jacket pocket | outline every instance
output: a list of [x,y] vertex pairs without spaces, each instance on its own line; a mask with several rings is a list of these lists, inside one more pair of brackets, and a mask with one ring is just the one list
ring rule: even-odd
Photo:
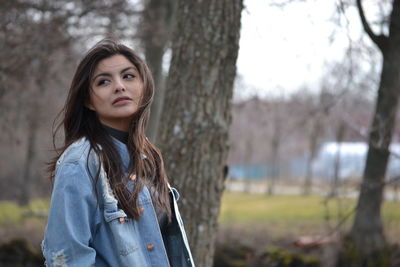
[[139,243],[134,234],[135,232],[135,226],[131,219],[128,219],[124,211],[120,210],[109,211],[105,210],[104,213],[105,220],[107,223],[112,234],[114,241],[116,247],[120,256],[127,256],[134,252],[139,251]]

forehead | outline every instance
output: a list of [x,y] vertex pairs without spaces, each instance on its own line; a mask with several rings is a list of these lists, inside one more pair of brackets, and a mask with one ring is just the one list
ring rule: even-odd
[[128,60],[125,56],[121,55],[115,55],[108,58],[106,58],[100,61],[97,65],[94,73],[95,75],[102,72],[118,71],[127,67],[132,67],[132,66],[136,68],[134,64]]

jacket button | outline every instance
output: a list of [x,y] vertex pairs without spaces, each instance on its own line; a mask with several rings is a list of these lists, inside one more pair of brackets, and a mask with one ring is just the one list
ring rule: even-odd
[[145,207],[141,206],[139,208],[139,212],[141,215],[144,211],[144,208]]
[[154,245],[150,243],[147,245],[147,250],[152,251],[154,249]]

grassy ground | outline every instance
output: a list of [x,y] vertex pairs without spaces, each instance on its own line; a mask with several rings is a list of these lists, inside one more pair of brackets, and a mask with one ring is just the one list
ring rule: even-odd
[[[247,232],[265,232],[272,238],[292,237],[304,235],[326,235],[335,231],[337,225],[346,215],[351,214],[337,230],[346,231],[351,225],[353,218],[352,212],[356,203],[355,199],[327,199],[321,196],[278,195],[274,196],[268,196],[264,194],[253,194],[234,192],[225,192],[222,201],[221,214],[219,219],[222,228],[230,228],[241,229]],[[0,243],[6,242],[15,236],[26,237],[36,244],[41,239],[46,222],[45,214],[49,206],[48,199],[33,200],[28,207],[21,207],[12,202],[0,201]],[[400,202],[393,202],[385,201],[382,211],[384,224],[388,239],[394,242],[400,240]]]
[[45,199],[37,199],[32,201],[31,201],[29,205],[25,207],[20,206],[14,202],[6,201],[0,201],[0,226],[15,225],[15,224],[25,220],[35,220],[35,218],[43,218],[48,209],[49,205],[49,200]]
[[[332,198],[328,200],[321,196],[278,195],[276,196],[268,196],[264,194],[253,194],[233,192],[225,192],[223,197],[221,211],[220,222],[222,227],[229,227],[233,226],[237,228],[264,230],[274,237],[298,235],[325,235],[335,230],[340,221],[345,221],[338,230],[343,231],[347,230],[351,225],[353,218],[353,211],[356,204],[356,199],[336,199]],[[400,236],[400,202],[385,202],[382,210],[383,220],[388,237],[392,241],[398,241]],[[344,218],[349,215],[347,219]]]
[[38,247],[40,242],[43,237],[43,233],[46,223],[46,215],[49,205],[49,200],[45,199],[38,199],[33,201],[26,207],[21,207],[14,202],[6,201],[0,201],[0,244],[8,242],[13,239],[18,238],[24,238],[35,247]]

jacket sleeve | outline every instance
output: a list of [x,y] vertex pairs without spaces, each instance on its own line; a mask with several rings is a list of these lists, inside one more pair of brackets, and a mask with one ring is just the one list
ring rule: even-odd
[[43,253],[46,261],[47,266],[68,266],[72,267],[89,266],[94,266],[95,262],[96,254],[95,250],[91,247],[92,239],[96,230],[98,211],[97,199],[93,189],[93,184],[87,172],[85,167],[78,163],[62,163],[57,171],[51,199],[48,221],[42,246]]

